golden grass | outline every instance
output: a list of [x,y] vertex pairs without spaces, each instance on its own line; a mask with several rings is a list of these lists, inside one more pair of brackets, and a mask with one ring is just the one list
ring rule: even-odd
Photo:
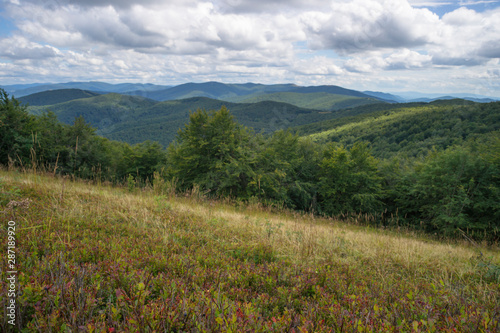
[[[37,174],[0,171],[2,182],[9,185],[27,187],[49,197],[53,218],[67,221],[69,228],[80,220],[88,219],[101,220],[114,220],[150,229],[156,234],[161,234],[167,245],[173,235],[189,235],[213,240],[221,244],[245,244],[249,246],[263,244],[270,246],[277,257],[295,262],[306,261],[329,264],[347,264],[361,267],[376,274],[380,280],[388,283],[397,279],[405,279],[416,288],[422,280],[455,288],[459,285],[468,285],[488,293],[488,283],[482,281],[474,260],[480,253],[494,263],[500,263],[500,252],[497,247],[470,244],[465,241],[436,241],[404,231],[393,231],[347,224],[339,221],[286,211],[282,212],[271,212],[260,207],[240,207],[220,202],[197,200],[187,197],[168,197],[155,195],[152,190],[129,193],[124,188],[89,184],[83,182]],[[51,218],[42,225],[49,229]]]

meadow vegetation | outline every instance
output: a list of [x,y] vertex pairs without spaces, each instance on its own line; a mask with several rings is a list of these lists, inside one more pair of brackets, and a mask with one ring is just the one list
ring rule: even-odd
[[[2,219],[17,221],[17,269],[19,273],[18,312],[18,327],[12,330],[2,315],[2,331],[47,332],[173,332],[177,331],[274,332],[379,332],[383,331],[428,332],[497,332],[500,328],[500,255],[497,247],[469,241],[439,241],[403,228],[393,230],[366,226],[353,217],[349,222],[292,211],[267,208],[258,203],[248,204],[209,199],[195,189],[181,196],[175,194],[171,184],[157,180],[153,186],[142,188],[105,185],[96,181],[73,181],[67,177],[30,171],[2,170],[0,174],[1,183],[0,206]],[[7,301],[5,271],[2,267],[0,304],[4,310]]]

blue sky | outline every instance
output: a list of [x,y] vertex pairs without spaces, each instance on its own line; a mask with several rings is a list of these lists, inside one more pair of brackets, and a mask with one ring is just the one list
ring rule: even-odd
[[294,83],[302,85],[333,84],[353,89],[390,92],[417,91],[432,93],[462,93],[500,97],[500,1],[364,0],[286,0],[214,0],[208,1],[174,0],[169,1],[143,0],[0,0],[0,86],[19,83],[80,81],[131,82],[166,84],[213,81],[232,83],[254,82],[259,83]]

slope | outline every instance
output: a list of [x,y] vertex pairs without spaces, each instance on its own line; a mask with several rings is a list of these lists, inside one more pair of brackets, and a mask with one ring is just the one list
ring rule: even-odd
[[264,101],[271,101],[289,103],[301,107],[322,110],[336,110],[354,107],[367,104],[372,104],[380,101],[373,98],[363,97],[358,97],[347,95],[332,94],[325,92],[313,92],[309,93],[291,92],[278,92],[276,93],[252,95],[250,97],[246,96],[241,96],[230,99],[233,101],[248,103],[252,103]]
[[202,97],[196,97],[187,99],[159,102],[142,97],[116,94],[112,93],[45,106],[29,106],[29,112],[39,114],[47,109],[53,111],[61,122],[71,124],[75,118],[81,116],[88,122],[97,129],[97,133],[108,138],[127,142],[133,144],[149,140],[157,141],[166,147],[174,138],[179,128],[183,127],[189,117],[189,112],[199,109],[218,110],[224,105],[228,108],[238,121],[246,126],[254,128],[256,132],[270,133],[276,130],[334,118],[334,113],[324,112],[298,107],[290,104],[268,101],[253,103],[233,103]]
[[78,82],[56,83],[47,83],[19,85],[8,85],[1,87],[17,98],[45,91],[67,89],[77,89],[101,93],[120,93],[133,95],[134,94],[129,92],[149,92],[159,90],[163,90],[171,86],[149,84],[133,83],[110,84],[104,82],[93,81],[89,82]]
[[25,96],[18,99],[20,101],[24,104],[28,104],[31,106],[36,106],[51,105],[65,102],[77,99],[93,97],[100,94],[89,91],[77,89],[60,89],[58,90],[53,90],[45,91]]
[[313,122],[331,119],[332,114],[297,107],[289,104],[274,102],[246,103],[232,103],[201,97],[194,98],[162,102],[154,105],[141,114],[140,118],[128,120],[101,130],[98,133],[111,139],[125,141],[131,143],[138,143],[148,139],[160,142],[165,146],[174,140],[178,130],[188,121],[190,111],[194,111],[198,109],[219,110],[224,104],[234,116],[236,120],[245,126],[253,128],[256,132],[269,133],[279,129],[283,129]]
[[[449,101],[438,101],[430,103],[415,103],[381,106],[379,111],[350,116],[346,112],[344,117],[293,128],[303,136],[307,136],[316,141],[325,142],[337,142],[349,146],[358,141],[367,141],[372,145],[374,156],[386,158],[399,154],[410,156],[416,156],[427,153],[431,148],[444,149],[455,144],[459,144],[466,140],[500,130],[500,102],[482,104],[461,100],[453,100]],[[354,109],[349,112],[357,111]]]
[[[197,200],[195,196],[187,197],[164,194],[148,190],[131,193],[124,188],[68,180],[64,178],[24,172],[0,171],[1,208],[11,231],[13,223],[17,227],[15,233],[9,233],[9,242],[17,240],[15,251],[19,277],[15,286],[24,292],[17,296],[18,315],[16,331],[63,331],[122,332],[141,331],[278,332],[299,331],[306,332],[357,331],[382,332],[497,332],[499,327],[500,286],[484,267],[499,269],[500,254],[497,248],[479,244],[474,247],[463,242],[441,242],[417,236],[401,230],[397,232],[343,223],[335,220],[284,212],[273,213],[259,207],[230,206],[221,202]],[[0,306],[7,308],[11,296],[6,281],[0,289]],[[7,333],[9,325],[5,319],[0,325],[0,330]],[[13,273],[2,270],[3,281]],[[2,241],[7,242],[7,232],[3,232]]]
[[98,129],[102,129],[129,119],[135,120],[148,108],[156,104],[158,102],[141,97],[124,95],[113,93],[87,98],[74,100],[62,103],[52,105],[29,107],[29,111],[34,114],[38,114],[48,109],[54,112],[59,120],[64,123],[71,124],[76,117],[82,117],[93,126]]
[[288,91],[296,88],[297,86],[290,84],[285,84],[267,85],[250,83],[242,84],[226,84],[218,82],[206,82],[204,83],[187,83],[163,90],[154,92],[153,92],[147,96],[150,98],[161,101],[183,99],[194,97],[206,97],[216,99],[228,100],[238,96],[244,96],[258,93],[262,93],[282,91]]

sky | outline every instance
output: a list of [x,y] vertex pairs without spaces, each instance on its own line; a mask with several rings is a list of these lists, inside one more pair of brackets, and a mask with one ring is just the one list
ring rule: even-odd
[[500,1],[480,0],[245,0],[219,0],[203,1],[181,0],[0,0],[0,85],[42,82],[100,81],[112,83],[131,82],[173,85],[190,82],[220,81],[226,83],[294,83],[300,85],[336,85],[351,89],[389,92],[416,91],[426,93],[462,93],[500,97]]

